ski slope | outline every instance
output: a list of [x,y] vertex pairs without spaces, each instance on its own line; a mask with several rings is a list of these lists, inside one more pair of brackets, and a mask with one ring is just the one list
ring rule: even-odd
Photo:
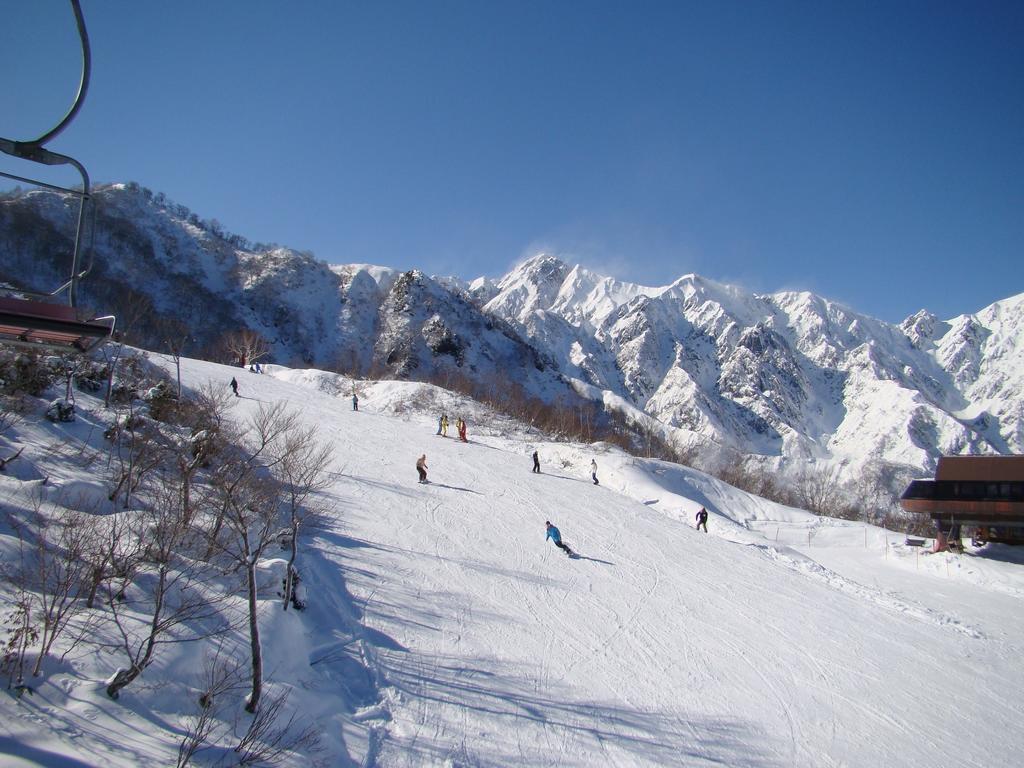
[[[337,477],[322,499],[331,511],[322,529],[307,534],[301,569],[308,598],[307,611],[285,613],[269,593],[261,613],[269,686],[292,688],[291,703],[323,727],[327,766],[616,766],[1016,766],[1020,761],[1024,679],[1021,663],[1023,575],[1016,553],[1003,547],[961,556],[923,555],[896,534],[810,515],[755,498],[687,468],[627,456],[606,447],[541,442],[497,419],[487,426],[482,409],[434,388],[400,382],[360,383],[360,412],[351,411],[351,383],[331,374],[272,367],[262,376],[205,362],[183,361],[186,387],[239,378],[238,419],[260,404],[287,400],[335,449]],[[0,749],[11,766],[174,764],[185,690],[203,649],[173,646],[118,703],[104,699],[101,683],[113,670],[98,653],[50,669],[35,698],[1,698]],[[469,444],[434,435],[440,407],[469,421]],[[579,556],[571,560],[545,539],[545,520],[554,522]],[[46,470],[56,485],[91,482],[55,465]],[[703,504],[711,513],[708,535],[693,529],[693,515]],[[426,452],[430,484],[417,484],[414,463]],[[85,415],[71,429],[75,439],[90,440]],[[14,479],[2,478],[6,504],[17,497]],[[530,473],[532,450],[539,450],[543,474]],[[589,481],[590,459],[596,458],[601,486]],[[34,427],[40,434],[60,429],[44,422]],[[437,397],[426,411],[415,406]]]

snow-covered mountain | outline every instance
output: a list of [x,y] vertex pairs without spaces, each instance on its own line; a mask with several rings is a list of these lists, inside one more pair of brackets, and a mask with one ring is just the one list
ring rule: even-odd
[[649,288],[604,277],[544,254],[525,261],[494,285],[485,310],[511,321],[559,363],[565,373],[620,396],[669,425],[751,453],[788,457],[834,457],[857,461],[870,457],[899,465],[928,468],[943,453],[1022,451],[1024,414],[1019,394],[1024,383],[1024,293],[975,313],[943,322],[923,311],[896,327],[804,291],[757,295],[690,274],[665,287]]
[[[128,340],[152,348],[162,348],[175,320],[184,323],[190,333],[186,353],[228,361],[219,345],[226,333],[249,328],[267,340],[273,362],[451,383],[454,378],[475,386],[492,388],[514,382],[523,395],[547,400],[576,397],[568,383],[538,351],[509,324],[483,312],[468,297],[415,270],[404,273],[370,265],[330,266],[308,254],[277,246],[253,245],[240,236],[225,234],[217,222],[202,221],[189,210],[134,184],[97,187],[93,271],[81,285],[83,302],[118,315],[118,325]],[[73,229],[73,202],[56,192],[39,191],[0,198],[0,280],[26,288],[45,290],[66,280]]]
[[[119,315],[119,325],[135,342],[159,349],[169,320],[183,321],[190,330],[190,354],[222,359],[217,344],[228,330],[253,329],[268,340],[274,362],[432,381],[488,392],[517,385],[522,394],[554,402],[581,395],[626,412],[628,420],[642,421],[644,411],[660,421],[664,438],[700,451],[714,444],[779,464],[806,459],[843,461],[852,472],[868,460],[928,472],[939,455],[956,452],[1024,452],[1024,293],[975,313],[943,321],[922,310],[899,325],[885,323],[804,291],[757,295],[692,274],[656,289],[615,280],[544,254],[527,260],[499,280],[442,278],[362,264],[328,266],[311,255],[276,246],[254,245],[157,194],[130,184],[98,187],[94,271],[81,285],[86,302]],[[0,198],[0,279],[42,289],[62,282],[73,226],[73,206],[58,193],[39,191]]]

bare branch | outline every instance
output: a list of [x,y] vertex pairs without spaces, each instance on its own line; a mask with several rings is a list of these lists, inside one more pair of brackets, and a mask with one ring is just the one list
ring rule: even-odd
[[284,719],[289,692],[286,690],[279,695],[270,697],[256,711],[249,728],[234,751],[239,755],[238,766],[245,766],[275,764],[287,754],[299,751],[309,754],[319,752],[321,737],[319,732],[313,725],[300,729],[296,725],[297,713],[293,712]]
[[232,363],[244,367],[266,357],[270,350],[269,344],[263,336],[256,332],[246,328],[225,334],[221,341],[221,345]]

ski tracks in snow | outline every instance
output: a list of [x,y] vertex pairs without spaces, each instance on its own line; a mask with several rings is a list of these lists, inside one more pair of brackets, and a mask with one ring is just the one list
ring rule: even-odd
[[758,550],[766,557],[805,576],[858,599],[933,625],[946,627],[974,639],[985,639],[984,633],[979,629],[963,622],[949,614],[914,603],[898,595],[867,586],[842,576],[809,558],[787,548],[777,547],[768,543],[748,543],[747,545]]

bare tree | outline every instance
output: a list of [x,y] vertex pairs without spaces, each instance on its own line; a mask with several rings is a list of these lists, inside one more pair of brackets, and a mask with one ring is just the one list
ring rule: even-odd
[[167,349],[175,364],[177,385],[177,396],[180,403],[182,396],[181,371],[181,358],[189,342],[189,328],[178,318],[169,317],[161,319],[158,323],[158,330],[162,343]]
[[288,412],[283,402],[267,407],[261,405],[252,418],[249,430],[243,438],[243,448],[220,466],[213,480],[214,488],[220,509],[216,526],[226,528],[226,534],[217,529],[214,540],[223,553],[233,560],[245,573],[248,604],[252,676],[252,684],[246,707],[249,712],[257,712],[262,692],[263,664],[258,621],[258,590],[256,566],[266,548],[274,539],[279,526],[282,488],[271,473],[282,460],[277,447],[287,434],[296,428],[297,414]]
[[18,533],[20,561],[14,578],[26,603],[23,613],[39,648],[32,674],[35,678],[41,674],[44,661],[76,612],[82,608],[80,599],[87,587],[88,567],[83,556],[92,518],[84,513],[53,505],[46,505],[37,497],[25,524],[11,516],[9,521]]
[[182,496],[181,505],[185,525],[190,525],[194,512],[192,490],[194,479],[199,470],[209,464],[225,447],[225,438],[232,433],[226,427],[226,413],[233,403],[227,391],[213,388],[209,383],[202,387],[199,393],[189,401],[187,408],[183,409],[184,425],[188,430],[187,438],[175,441],[172,450],[179,477]]
[[329,471],[333,452],[330,446],[315,440],[316,431],[314,427],[301,427],[295,422],[282,436],[273,449],[276,459],[273,465],[273,473],[277,479],[283,492],[289,529],[290,554],[286,572],[283,596],[283,609],[287,610],[295,592],[296,563],[300,528],[319,515],[319,510],[309,504],[310,496],[328,486],[331,479]]
[[197,712],[186,720],[185,735],[179,747],[176,768],[185,768],[199,751],[210,745],[214,738],[226,706],[236,693],[245,686],[243,664],[233,657],[226,656],[221,645],[217,645],[213,653],[205,659],[203,672],[199,679],[200,693],[196,700]]
[[87,533],[82,552],[83,560],[88,569],[86,597],[85,608],[91,609],[95,608],[97,595],[100,587],[114,577],[118,578],[122,584],[129,583],[136,558],[133,545],[128,545],[130,532],[126,516],[120,515],[106,515],[96,520]]
[[225,334],[221,342],[224,349],[230,356],[232,361],[242,367],[256,362],[267,356],[270,350],[269,344],[264,337],[257,332],[250,329],[241,329]]
[[140,345],[147,337],[144,331],[145,327],[156,314],[152,301],[149,296],[130,288],[121,292],[117,307],[118,322],[121,337],[129,344]]
[[136,545],[135,554],[123,553],[114,559],[123,559],[125,554],[133,561],[125,576],[115,574],[109,579],[107,604],[120,639],[116,646],[127,657],[128,667],[119,669],[108,681],[106,691],[113,700],[153,662],[156,650],[161,644],[194,640],[223,631],[225,627],[218,610],[221,602],[227,598],[226,592],[210,588],[209,582],[217,573],[208,563],[190,557],[190,529],[183,524],[179,505],[180,490],[166,487],[154,500],[153,509],[138,514],[133,522],[131,538]]
[[102,353],[107,361],[107,387],[104,399],[104,407],[109,408],[111,403],[113,388],[114,377],[124,349],[124,344],[120,341],[114,349],[113,355],[108,357],[108,350],[105,346]]
[[[159,428],[143,416],[139,395],[142,388],[148,383],[144,368],[136,356],[128,356],[121,367],[122,377],[118,400],[124,405],[116,412],[113,425],[104,432],[104,436],[113,443],[108,458],[108,467],[113,466],[113,487],[107,498],[114,502],[123,491],[125,509],[130,505],[132,494],[139,488],[144,477],[162,462],[158,432]],[[112,373],[108,388],[108,403],[114,392]]]
[[24,682],[24,669],[29,646],[38,642],[39,636],[32,620],[32,601],[29,592],[21,584],[17,597],[13,602],[13,607],[6,616],[5,623],[8,639],[4,649],[2,668],[8,675],[8,688],[17,690],[19,698],[25,690],[32,690]]
[[126,510],[131,504],[132,496],[140,487],[144,479],[164,461],[166,455],[157,436],[158,429],[153,422],[137,412],[137,403],[133,400],[129,405],[126,413],[118,416],[114,425],[104,433],[113,443],[108,464],[114,463],[113,487],[108,496],[109,501],[115,501],[123,493],[123,506]]
[[60,355],[61,366],[65,381],[65,400],[74,404],[74,392],[73,387],[74,379],[77,374],[89,360],[82,353],[65,353]]
[[37,527],[36,565],[40,624],[40,649],[32,674],[37,677],[41,674],[43,661],[48,657],[56,640],[66,628],[70,620],[81,607],[81,598],[87,583],[87,567],[83,555],[85,543],[94,518],[81,512],[60,509],[53,520]]
[[837,508],[841,501],[842,488],[839,482],[840,468],[835,466],[819,468],[805,464],[799,471],[795,479],[793,488],[796,505],[819,515],[831,515]]
[[263,553],[274,537],[279,518],[279,491],[272,479],[253,475],[227,489],[222,487],[226,527],[229,532],[222,549],[244,570],[251,657],[251,689],[245,708],[250,712],[258,711],[262,690],[263,663],[258,620],[258,599],[257,564]]
[[238,754],[238,766],[274,765],[289,753],[301,751],[307,754],[318,752],[320,747],[320,734],[314,726],[308,726],[300,729],[296,722],[297,713],[293,712],[285,719],[286,708],[289,692],[285,691],[268,699],[265,705],[257,711],[250,724],[249,728],[234,751]]
[[[199,682],[200,693],[197,699],[197,712],[185,721],[186,734],[180,745],[176,768],[185,768],[200,751],[229,742],[240,726],[237,719],[232,723],[227,719],[228,703],[238,690],[245,687],[242,663],[224,653],[219,645],[204,663],[204,670]],[[252,718],[239,741],[231,750],[231,764],[237,766],[278,765],[284,756],[301,752],[309,765],[320,765],[315,757],[320,750],[320,733],[314,725],[299,726],[296,713],[287,714],[288,690],[268,698]],[[218,765],[227,762],[223,758]]]

